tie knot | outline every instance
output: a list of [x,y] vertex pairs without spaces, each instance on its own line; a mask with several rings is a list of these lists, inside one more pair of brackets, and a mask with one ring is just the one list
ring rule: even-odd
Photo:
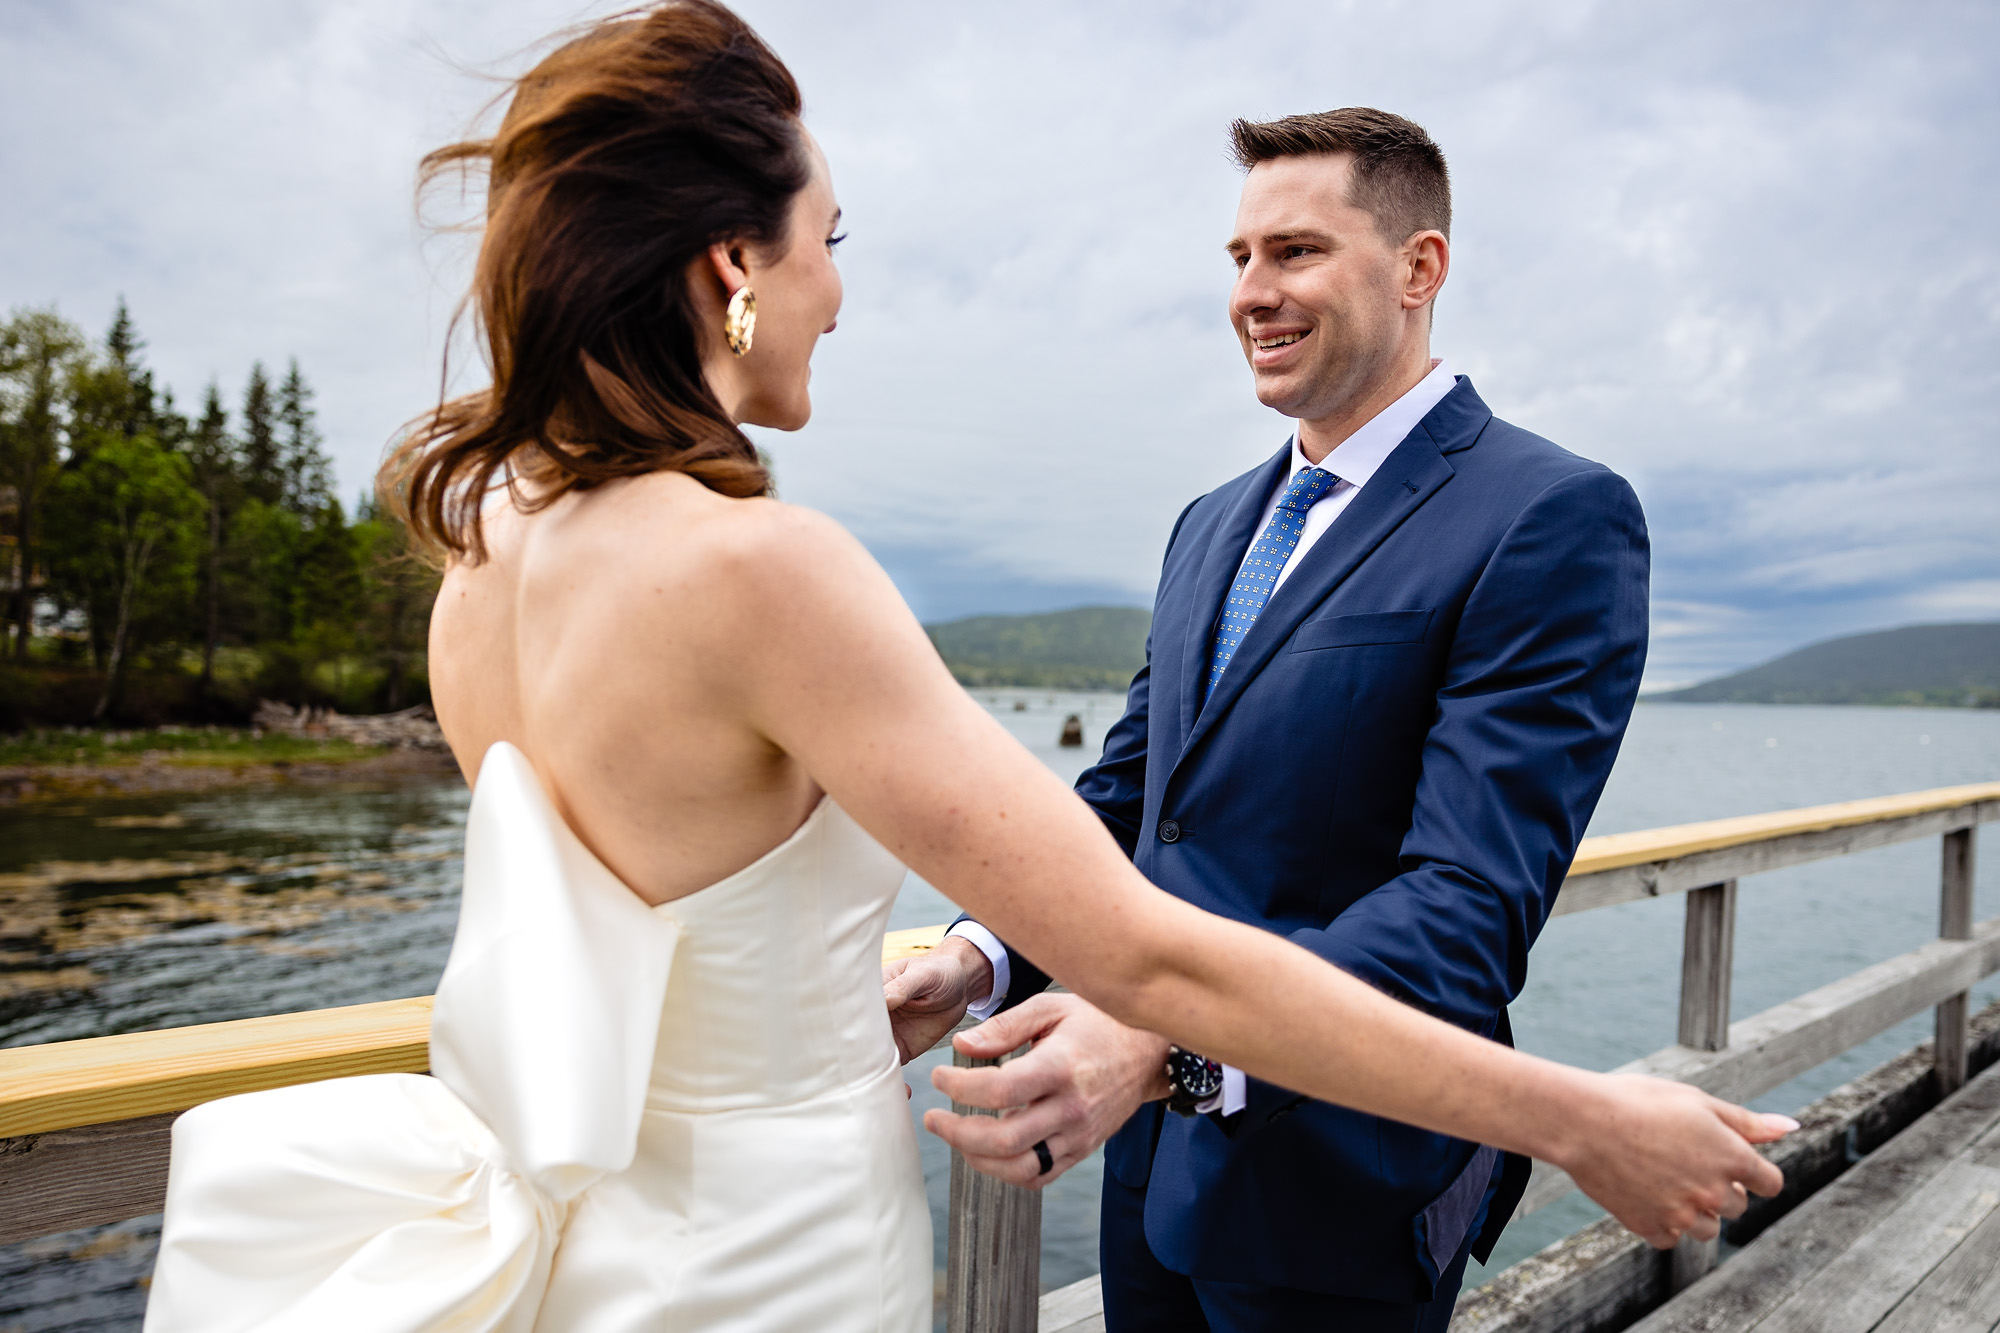
[[1293,478],[1279,504],[1281,508],[1303,513],[1328,494],[1341,479],[1329,471],[1315,466],[1300,470]]

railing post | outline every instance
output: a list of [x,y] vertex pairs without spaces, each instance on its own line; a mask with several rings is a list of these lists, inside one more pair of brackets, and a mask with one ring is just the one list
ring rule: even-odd
[[[1678,1036],[1681,1045],[1705,1051],[1720,1051],[1728,1045],[1737,882],[1733,879],[1692,890],[1687,895]],[[1699,1241],[1684,1237],[1669,1255],[1668,1287],[1677,1293],[1713,1269],[1719,1258],[1719,1240]]]
[[[1943,835],[1939,936],[1943,939],[1964,940],[1972,937],[1974,882],[1975,829],[1969,826]],[[1969,993],[1961,992],[1940,1003],[1935,1009],[1934,1072],[1940,1094],[1947,1097],[1963,1086],[1968,1076],[1968,1027]]]
[[[1001,1182],[975,1171],[954,1150],[951,1165],[946,1291],[948,1333],[1036,1333],[1038,1319],[1041,1194]],[[954,1063],[962,1067],[990,1065],[999,1061],[972,1059],[954,1050]],[[954,1103],[954,1110],[961,1114],[996,1114]]]
[[1733,940],[1737,882],[1733,879],[1689,891],[1687,896],[1679,1019],[1679,1043],[1699,1050],[1718,1051],[1727,1047],[1733,962]]

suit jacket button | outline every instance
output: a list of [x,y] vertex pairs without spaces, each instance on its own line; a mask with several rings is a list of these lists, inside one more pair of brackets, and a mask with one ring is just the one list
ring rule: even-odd
[[1181,836],[1181,826],[1174,819],[1167,819],[1160,823],[1157,830],[1160,841],[1167,843],[1175,843]]

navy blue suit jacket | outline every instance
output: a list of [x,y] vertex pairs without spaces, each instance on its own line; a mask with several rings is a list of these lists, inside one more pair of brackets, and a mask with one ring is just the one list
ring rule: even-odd
[[[1620,476],[1498,419],[1462,376],[1366,484],[1276,591],[1204,707],[1199,694],[1222,604],[1290,450],[1192,503],[1174,527],[1159,585],[1145,668],[1131,684],[1126,711],[1077,787],[1153,884],[1212,912],[1274,930],[1389,994],[1467,1029],[1508,1041],[1505,1008],[1524,985],[1528,957],[1615,759],[1639,686],[1648,629],[1648,540],[1638,499]],[[1251,1079],[1248,1109],[1228,1119],[1174,1117],[1149,1103],[1106,1146],[1106,1168],[1127,1185],[1147,1188],[1146,1235],[1155,1254],[1175,1272],[1391,1301],[1424,1301],[1490,1196],[1475,1253],[1484,1258],[1519,1198],[1528,1163],[1510,1158],[1496,1175],[1492,1150],[1304,1098]],[[1009,1004],[1046,987],[1047,976],[1015,954]]]

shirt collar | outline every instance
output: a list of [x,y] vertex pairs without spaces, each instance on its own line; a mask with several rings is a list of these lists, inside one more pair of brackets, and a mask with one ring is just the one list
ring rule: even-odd
[[[1357,489],[1364,485],[1408,435],[1453,388],[1456,380],[1448,362],[1440,357],[1421,381],[1336,446],[1319,465]],[[1292,439],[1292,474],[1312,465],[1301,450],[1296,427]]]

